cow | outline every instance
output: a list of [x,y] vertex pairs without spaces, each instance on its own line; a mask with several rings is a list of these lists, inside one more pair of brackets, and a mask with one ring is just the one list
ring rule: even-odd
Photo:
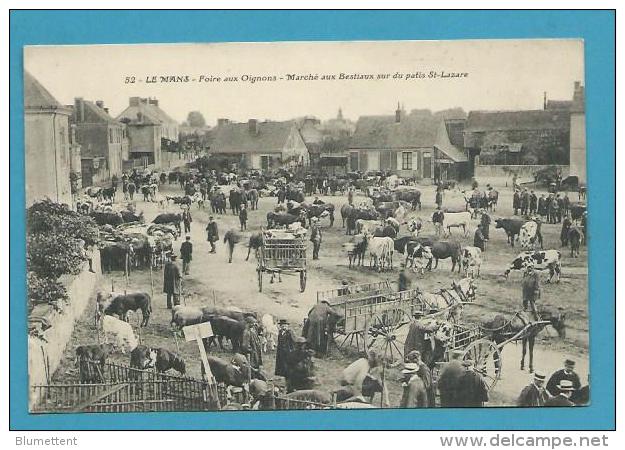
[[348,256],[349,263],[349,267],[351,270],[353,263],[357,266],[362,266],[364,257],[366,251],[367,245],[367,237],[363,234],[359,234],[352,237],[349,242],[342,244],[343,249],[347,252]]
[[521,219],[499,218],[495,220],[495,229],[503,229],[506,233],[508,240],[512,247],[514,247],[514,242],[516,238],[520,233],[521,228],[526,221]]
[[113,270],[129,270],[132,264],[131,263],[134,258],[134,250],[132,246],[124,242],[107,242],[100,250],[100,261],[103,274],[104,273],[109,273]]
[[542,250],[540,251],[528,251],[520,253],[511,263],[508,269],[504,272],[504,276],[507,278],[512,270],[524,270],[528,266],[533,266],[535,270],[543,271],[544,270],[549,270],[549,283],[555,276],[556,282],[560,282],[561,272],[561,253],[556,250]]
[[106,188],[102,189],[102,199],[106,201],[109,201],[114,202],[115,197],[116,193],[116,187],[109,187],[111,188]]
[[[425,270],[431,262],[433,255],[430,246],[424,246],[417,242],[410,242],[407,244],[406,255],[406,267],[412,266],[414,273],[419,272],[424,275]],[[410,260],[410,266],[408,263]]]
[[81,383],[103,383],[106,360],[114,349],[112,344],[107,343],[105,344],[99,344],[83,345],[76,347],[75,351],[76,355],[75,364],[79,369]]
[[149,369],[154,368],[157,358],[157,352],[156,350],[144,345],[138,345],[131,351],[130,356],[130,367],[141,370],[145,370]]
[[138,222],[143,223],[144,221],[144,216],[143,212],[138,213],[128,210],[122,210],[124,211],[120,211],[120,216],[121,214],[124,223]]
[[529,220],[521,226],[519,233],[519,242],[521,246],[524,250],[534,249],[537,243],[539,243],[542,250],[543,246],[543,240],[541,230],[541,224],[539,220]]
[[408,231],[415,237],[419,237],[418,236],[423,226],[423,223],[421,219],[417,217],[418,218],[411,218],[407,223],[407,227]]
[[412,211],[417,209],[417,206],[420,211],[422,207],[421,202],[421,192],[418,190],[405,190],[401,191],[396,191],[395,196],[395,200],[401,200],[410,203]]
[[[213,376],[218,383],[222,383],[227,386],[246,387],[249,381],[249,377],[243,372],[239,366],[218,357],[210,355],[207,356],[209,366]],[[202,373],[205,372],[203,365],[202,367]]]
[[114,347],[121,350],[124,355],[127,351],[131,351],[137,347],[138,341],[132,329],[131,325],[110,315],[105,315],[102,319],[102,323],[104,334],[105,343],[108,343],[110,338]]
[[447,229],[447,235],[450,236],[451,234],[451,228],[458,228],[462,227],[465,236],[467,235],[470,223],[472,217],[470,212],[457,212],[453,213],[445,213],[444,216],[443,229]]
[[262,232],[258,232],[251,235],[249,239],[248,246],[248,252],[247,256],[245,260],[248,261],[252,248],[255,252],[255,255],[258,260],[259,256],[259,249],[263,246],[263,241]]
[[93,218],[97,225],[110,225],[114,227],[121,225],[124,221],[122,215],[118,212],[114,212],[92,211],[89,215]]
[[[460,273],[461,267],[460,259],[461,253],[461,248],[460,243],[444,241],[433,242],[431,247],[432,255],[435,262],[434,270],[438,267],[439,259],[445,259],[450,258],[452,263],[452,272],[454,272],[457,264],[458,268],[458,272]],[[428,265],[428,270],[432,270],[432,264],[431,261]]]
[[133,293],[113,295],[103,311],[104,315],[117,315],[120,320],[128,321],[127,313],[130,311],[134,311],[141,310],[142,316],[141,327],[147,327],[152,310],[150,294],[143,292],[135,292]]
[[579,257],[579,253],[582,236],[581,232],[576,226],[571,226],[568,231],[567,235],[568,239],[568,242],[570,246],[570,257],[575,258]]
[[400,229],[400,225],[399,221],[396,218],[390,217],[386,219],[386,224],[392,226],[395,231],[396,234],[399,234]]
[[309,222],[314,217],[319,218],[329,216],[330,222],[330,227],[332,227],[334,222],[334,216],[335,206],[331,203],[327,203],[323,204],[315,204],[311,205],[306,208],[306,212]]
[[158,224],[173,224],[176,228],[179,235],[181,234],[181,228],[180,224],[182,220],[181,214],[177,213],[161,213],[156,216],[151,223]]
[[279,226],[285,227],[297,221],[301,221],[302,217],[287,213],[276,213],[271,211],[266,214],[268,228],[273,228]]
[[240,349],[245,328],[245,324],[241,321],[222,315],[217,316],[209,316],[209,320],[213,331],[213,336],[209,337],[205,346],[209,350],[212,345],[218,340],[220,348],[224,350],[223,341],[224,337],[230,340],[232,346],[232,350],[235,354]]
[[194,325],[205,322],[204,312],[200,307],[177,305],[172,310],[172,314],[171,325],[174,330],[180,330],[184,327],[190,325]]
[[467,246],[461,249],[461,265],[464,272],[464,276],[468,277],[470,271],[470,276],[473,278],[480,276],[480,271],[482,260],[482,253],[480,248],[471,246]]
[[[387,224],[388,225],[380,226],[376,227],[373,231],[373,236],[376,237],[389,237],[393,239],[397,236],[397,231],[393,225]],[[365,231],[365,235],[369,232]]]
[[356,230],[357,234],[372,234],[377,229],[380,224],[379,220],[371,220],[358,219],[356,222]]
[[157,372],[164,373],[171,369],[175,370],[181,375],[185,375],[186,371],[186,365],[184,359],[179,355],[168,350],[163,348],[156,348],[156,360],[154,366]]
[[277,348],[278,330],[274,317],[270,314],[264,314],[261,319],[262,331],[262,336],[261,343],[263,352],[272,351]]
[[392,271],[392,258],[394,250],[394,242],[392,238],[388,237],[372,237],[367,239],[367,245],[369,250],[370,260],[370,266],[376,267],[378,271],[382,271],[387,265]]

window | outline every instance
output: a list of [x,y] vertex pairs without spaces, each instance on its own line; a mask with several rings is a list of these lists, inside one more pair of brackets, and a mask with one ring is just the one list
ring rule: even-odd
[[402,152],[402,170],[412,170],[413,168],[412,162],[413,156],[412,152]]

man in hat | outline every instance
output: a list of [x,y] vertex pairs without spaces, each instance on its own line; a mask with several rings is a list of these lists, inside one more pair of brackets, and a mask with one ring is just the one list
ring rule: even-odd
[[409,290],[411,282],[406,273],[403,263],[399,273],[398,284],[398,291],[400,292]]
[[413,363],[418,365],[419,369],[417,373],[422,380],[424,384],[427,394],[428,398],[427,405],[429,407],[435,407],[436,400],[436,396],[434,387],[433,383],[432,374],[427,365],[422,361],[421,357],[421,353],[417,350],[412,350],[404,358],[406,363]]
[[313,244],[313,260],[319,259],[319,252],[322,240],[322,234],[321,229],[318,224],[319,220],[317,217],[311,217],[311,231],[310,240]]
[[563,378],[557,386],[558,392],[555,396],[549,399],[545,404],[545,406],[550,407],[565,407],[576,406],[570,399],[575,389],[571,381]]
[[240,226],[240,230],[242,231],[246,230],[246,225],[248,218],[248,213],[246,207],[246,206],[243,202],[240,207],[239,216]]
[[444,189],[442,185],[438,185],[436,190],[435,197],[435,202],[437,206],[437,208],[442,208],[443,201],[443,197]]
[[314,351],[307,348],[307,342],[305,337],[298,337],[294,339],[294,348],[287,358],[287,373],[286,377],[287,385],[287,392],[292,392],[298,390],[303,390],[312,389],[314,385],[314,368],[312,358]]
[[444,365],[438,380],[437,384],[440,395],[440,407],[458,407],[458,381],[464,372],[464,369],[459,359],[460,355],[457,353],[452,352],[452,358],[448,363]]
[[514,215],[518,215],[518,212],[521,207],[521,196],[519,190],[515,188],[515,190],[513,196],[513,205]]
[[483,407],[485,402],[488,402],[488,388],[481,374],[474,370],[474,362],[470,359],[466,359],[461,363],[464,368],[463,372],[459,377],[457,387],[457,399],[459,407]]
[[489,239],[489,228],[492,220],[489,214],[487,214],[486,210],[483,210],[480,222],[482,234],[485,240],[488,241]]
[[287,362],[288,356],[294,349],[294,337],[292,332],[286,319],[280,319],[278,323],[278,332],[276,354],[275,371],[275,375],[285,377],[287,376]]
[[442,211],[440,206],[437,206],[437,208],[434,212],[432,216],[432,221],[435,228],[437,238],[438,237],[443,233],[444,234],[443,226],[444,220],[444,212]]
[[538,198],[533,189],[530,191],[529,202],[529,214],[532,215],[536,214],[538,209]]
[[566,359],[564,363],[564,368],[557,371],[552,374],[547,384],[546,388],[549,393],[553,396],[557,395],[559,391],[558,386],[562,380],[567,380],[571,382],[574,388],[574,392],[581,388],[581,384],[580,379],[578,375],[574,370],[575,366],[575,361],[570,359]]
[[[172,309],[173,305],[180,305],[181,281],[181,274],[180,269],[176,262],[177,255],[171,253],[170,260],[164,265],[164,280],[163,291],[167,296],[167,308]],[[171,303],[173,298],[173,304]]]
[[550,397],[544,386],[546,377],[545,375],[539,372],[535,372],[533,380],[530,384],[523,388],[517,401],[517,406],[522,407],[537,407],[544,406]]
[[315,196],[315,198],[313,202],[314,205],[321,205],[326,203],[317,196]]
[[185,276],[189,274],[190,263],[192,259],[193,246],[191,242],[191,237],[187,234],[185,242],[182,243],[180,249],[180,253],[182,261],[182,270]]
[[213,216],[209,216],[209,221],[206,227],[207,237],[207,241],[211,244],[211,249],[210,253],[216,253],[215,242],[219,240],[219,237],[217,224],[214,220]]
[[417,363],[406,363],[402,372],[403,379],[402,382],[403,393],[400,402],[400,408],[420,408],[428,406],[428,396],[422,380],[418,375],[419,367]]
[[538,274],[534,269],[533,265],[529,264],[525,269],[522,282],[523,307],[524,311],[528,311],[528,305],[530,309],[536,317],[536,300],[540,298],[541,291],[540,284],[540,278]]
[[191,231],[191,225],[192,219],[190,211],[190,207],[185,207],[182,214],[182,218],[184,225],[184,232],[186,233],[190,233]]
[[522,193],[521,196],[521,215],[526,216],[529,210],[529,205],[530,197],[527,188],[524,188]]
[[486,239],[483,233],[482,228],[482,224],[480,223],[477,227],[475,232],[474,235],[473,246],[479,248],[483,253],[485,250],[485,245]]

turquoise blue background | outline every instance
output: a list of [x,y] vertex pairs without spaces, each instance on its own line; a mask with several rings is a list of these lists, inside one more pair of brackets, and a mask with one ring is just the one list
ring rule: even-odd
[[[12,429],[291,429],[573,429],[613,429],[615,425],[615,217],[615,14],[609,11],[398,11],[394,12],[352,11],[267,11],[221,12],[145,11],[12,11],[10,28],[10,117],[11,278],[10,380],[11,386],[10,425]],[[24,164],[23,159],[22,46],[34,44],[90,44],[117,43],[330,40],[489,39],[493,38],[583,38],[585,42],[589,197],[590,257],[590,347],[592,382],[592,405],[585,408],[524,410],[509,408],[474,410],[449,410],[305,411],[252,413],[229,412],[213,413],[190,413],[29,415],[27,411],[27,337],[25,286]]]

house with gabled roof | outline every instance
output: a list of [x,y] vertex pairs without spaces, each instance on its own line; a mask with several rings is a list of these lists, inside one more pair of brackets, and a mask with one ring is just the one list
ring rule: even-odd
[[113,176],[121,177],[123,169],[123,162],[129,159],[129,142],[126,125],[110,116],[108,109],[101,100],[91,101],[75,97],[71,121],[74,126],[76,138],[82,149],[82,177],[84,186],[88,186],[96,182],[103,181]]
[[[421,180],[457,179],[466,177],[468,160],[462,148],[450,140],[450,133],[454,129],[447,123],[445,113],[433,113],[429,110],[414,110],[407,114],[398,106],[395,115],[369,116],[361,116],[357,122],[355,131],[349,146],[349,168],[353,171],[387,171],[403,177],[415,178]],[[452,120],[462,124],[463,119],[453,116]]]
[[72,205],[72,196],[70,182],[71,160],[70,148],[71,144],[71,130],[69,120],[72,110],[58,102],[55,97],[28,72],[24,71],[24,130],[26,187],[26,203],[29,205],[41,199],[48,198],[56,202]]
[[213,141],[210,152],[211,155],[227,157],[238,164],[249,169],[266,170],[281,168],[292,168],[308,166],[309,162],[309,152],[294,121],[265,121],[261,122],[255,119],[251,119],[246,123],[235,123],[225,120],[219,120],[217,126],[213,130]]

